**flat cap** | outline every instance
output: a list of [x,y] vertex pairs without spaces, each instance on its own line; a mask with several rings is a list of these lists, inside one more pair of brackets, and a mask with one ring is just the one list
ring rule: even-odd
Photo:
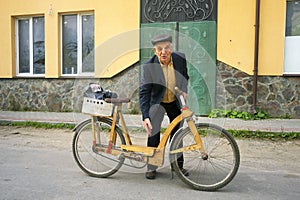
[[154,36],[151,40],[152,44],[154,45],[159,42],[167,42],[167,41],[172,43],[172,36],[168,34],[162,34]]

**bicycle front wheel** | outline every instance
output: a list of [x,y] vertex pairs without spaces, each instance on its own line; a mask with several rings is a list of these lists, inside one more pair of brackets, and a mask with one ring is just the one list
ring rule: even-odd
[[[72,148],[74,157],[76,162],[83,171],[89,175],[95,177],[107,177],[117,172],[122,165],[124,161],[124,157],[120,156],[115,156],[111,154],[107,153],[103,151],[97,151],[95,150],[92,138],[92,120],[90,119],[85,121],[80,124],[75,132],[73,139]],[[95,122],[96,146],[103,147],[107,147],[109,143],[110,136],[110,132],[112,127],[112,121],[107,118],[95,117]],[[120,149],[120,144],[125,144],[125,140],[121,130],[116,125],[115,129],[116,139],[116,143],[112,145],[112,149]]]
[[[240,160],[240,153],[236,142],[232,136],[227,131],[216,125],[203,123],[195,124],[205,149],[205,156],[198,150],[185,151],[182,153],[178,153],[170,154],[170,160],[172,168],[181,180],[193,188],[205,191],[213,191],[221,188],[228,184],[234,177],[238,171]],[[170,147],[170,152],[177,149],[195,144],[194,136],[188,127],[175,134]],[[183,168],[187,170],[189,174],[188,177],[184,175],[178,165],[177,158],[183,155],[184,159]]]

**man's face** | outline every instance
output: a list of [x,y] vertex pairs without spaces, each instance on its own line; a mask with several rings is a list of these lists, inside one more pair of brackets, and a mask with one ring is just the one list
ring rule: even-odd
[[169,42],[160,42],[156,44],[155,44],[154,48],[154,52],[156,56],[158,56],[159,59],[162,64],[166,65],[170,63],[171,59],[172,48],[172,44]]

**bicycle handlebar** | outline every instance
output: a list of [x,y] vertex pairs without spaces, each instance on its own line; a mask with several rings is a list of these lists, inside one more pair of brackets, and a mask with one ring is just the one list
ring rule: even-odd
[[183,95],[184,92],[181,90],[176,86],[175,87],[176,94],[177,92],[179,95]]

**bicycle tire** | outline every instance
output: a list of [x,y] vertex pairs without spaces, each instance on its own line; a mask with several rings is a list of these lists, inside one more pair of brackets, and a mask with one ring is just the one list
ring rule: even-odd
[[[207,123],[198,123],[195,124],[199,134],[201,135],[202,142],[208,157],[202,157],[200,150],[187,151],[180,153],[170,154],[170,161],[172,168],[180,179],[189,186],[195,189],[205,191],[215,191],[227,185],[235,176],[238,170],[240,162],[240,154],[238,146],[233,137],[225,130],[219,126]],[[182,129],[175,134],[170,146],[170,152],[183,146],[184,147],[195,144],[194,136],[188,127],[184,129]],[[188,176],[184,175],[178,165],[177,158],[183,154],[184,162],[183,168],[189,172]]]
[[[90,118],[77,126],[75,133],[73,137],[72,148],[73,155],[77,164],[81,169],[83,171],[90,176],[94,177],[103,178],[110,176],[117,172],[120,168],[124,162],[125,158],[121,156],[114,156],[114,155],[102,152],[96,152],[93,150],[92,131],[92,122]],[[96,121],[94,122],[96,123],[95,130],[97,129],[100,137],[101,145],[108,145],[111,127],[112,127],[112,120],[107,118],[95,117]],[[117,137],[116,144],[111,147],[118,149],[121,144],[125,144],[125,140],[121,130],[117,125],[115,130]]]

